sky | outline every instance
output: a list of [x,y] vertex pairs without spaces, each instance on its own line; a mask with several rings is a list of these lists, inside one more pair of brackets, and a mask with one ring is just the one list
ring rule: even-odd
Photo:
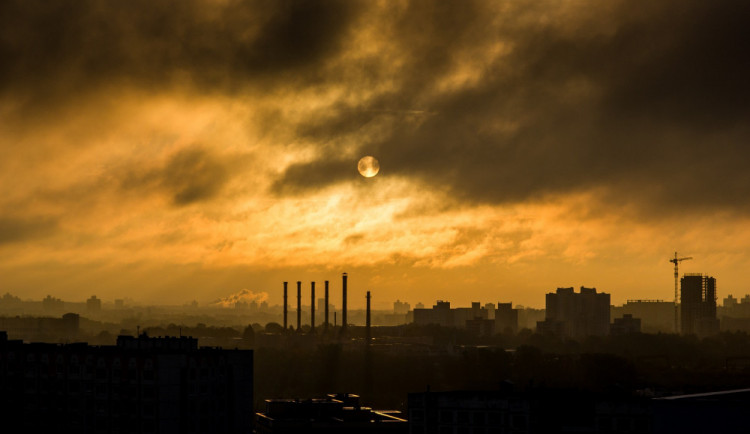
[[[0,234],[0,290],[28,299],[49,295],[73,301],[95,294],[106,301],[126,297],[149,303],[211,302],[238,294],[280,304],[283,281],[331,281],[332,292],[339,294],[342,272],[349,272],[350,306],[364,305],[364,291],[372,290],[374,307],[388,307],[396,299],[430,305],[440,298],[461,307],[475,300],[544,307],[544,294],[558,287],[586,286],[610,293],[613,305],[632,299],[673,299],[672,256],[693,256],[680,270],[714,275],[719,298],[750,293],[747,275],[750,262],[750,79],[750,3],[743,1],[395,1],[239,1],[223,0],[107,1],[11,0],[0,3]],[[357,161],[368,154],[380,162],[379,175],[366,179],[357,173]]]

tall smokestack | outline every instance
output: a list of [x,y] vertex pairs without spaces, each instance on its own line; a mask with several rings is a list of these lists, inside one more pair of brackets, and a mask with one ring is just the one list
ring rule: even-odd
[[348,279],[347,273],[343,273],[342,278],[342,323],[341,330],[342,334],[346,332],[347,326],[347,277]]
[[371,343],[371,295],[370,291],[367,291],[366,300],[366,343],[368,347]]
[[329,316],[329,281],[325,280],[325,292],[324,299],[325,297],[324,316],[324,332],[326,332],[328,328]]
[[284,332],[288,331],[287,330],[288,324],[287,325],[288,297],[287,289],[288,287],[288,282],[283,282],[284,291],[283,294],[283,318]]
[[297,281],[297,331],[301,331],[301,281]]
[[371,348],[371,295],[370,291],[367,291],[366,298],[366,319],[365,356],[364,389],[368,396],[372,395],[374,379],[373,372],[373,366]]
[[315,281],[311,282],[311,328],[310,332],[314,334],[315,328]]

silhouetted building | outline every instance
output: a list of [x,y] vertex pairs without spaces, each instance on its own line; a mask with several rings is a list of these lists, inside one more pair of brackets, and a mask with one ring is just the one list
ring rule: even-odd
[[537,324],[539,332],[562,331],[562,335],[573,338],[581,338],[596,335],[608,335],[610,326],[610,295],[606,293],[597,293],[595,288],[587,288],[582,286],[579,293],[574,292],[574,288],[558,288],[556,293],[547,293],[546,298],[546,314],[545,321]]
[[479,336],[492,336],[496,332],[495,325],[495,321],[490,319],[475,318],[477,319],[465,320],[465,326],[466,330],[470,333]]
[[452,326],[463,328],[467,326],[467,321],[472,320],[480,319],[484,320],[488,319],[488,312],[482,308],[480,302],[472,302],[470,308],[457,308],[453,309],[454,325]]
[[394,313],[401,314],[406,314],[409,312],[410,308],[410,304],[406,302],[401,302],[400,300],[396,300],[394,303],[393,309]]
[[454,313],[450,306],[450,302],[438,300],[432,309],[416,308],[414,310],[414,323],[420,325],[436,324],[445,327],[454,327]]
[[410,393],[408,397],[408,417],[411,434],[495,432],[500,433],[530,433],[530,402],[526,399],[509,395],[501,392],[487,391],[447,391],[438,392]]
[[565,323],[561,321],[547,319],[542,321],[537,322],[536,332],[540,334],[548,335],[552,335],[560,337],[563,336],[567,336],[567,328]]
[[42,301],[42,306],[45,311],[58,311],[64,309],[64,304],[63,300],[47,295]]
[[94,295],[92,295],[86,302],[86,306],[88,314],[89,313],[97,313],[101,311],[101,299],[99,299]]
[[738,304],[738,300],[731,294],[730,294],[725,298],[723,300],[723,307],[726,308],[730,309],[736,307]]
[[747,416],[747,410],[750,406],[750,389],[739,389],[705,393],[671,396],[652,400],[653,410],[653,433],[672,433],[689,434],[716,433],[729,434],[750,432],[750,420]]
[[528,329],[532,329],[536,328],[538,322],[544,320],[545,316],[545,309],[540,309],[525,307],[521,305],[517,305],[515,310],[517,311],[518,315],[518,325],[519,329],[527,328]]
[[717,308],[717,315],[720,319],[720,327],[722,331],[739,331],[750,332],[750,297],[744,296],[741,301],[729,294],[723,301],[723,305]]
[[493,320],[495,319],[495,315],[496,305],[493,303],[485,303],[484,308],[487,312],[488,318]]
[[700,336],[712,335],[718,333],[719,329],[719,322],[716,315],[716,282],[715,278],[698,274],[685,274],[681,280],[681,303],[680,307],[681,321],[681,330],[683,334],[696,334]]
[[413,311],[413,323],[423,325],[433,324],[445,327],[454,327],[463,328],[467,327],[468,321],[479,320],[488,320],[488,311],[480,306],[480,302],[472,302],[471,307],[467,308],[450,308],[450,302],[438,300],[432,309],[416,308]]
[[689,433],[745,433],[750,431],[750,421],[747,417],[747,409],[750,402],[750,389],[746,389],[652,398],[612,392],[592,392],[573,389],[557,389],[539,388],[516,392],[511,390],[426,392],[409,394],[408,405],[410,434],[445,433],[650,433],[654,434]]
[[6,412],[4,420],[30,432],[92,432],[182,433],[186,432],[247,433],[252,428],[253,352],[249,350],[225,350],[197,347],[197,340],[192,338],[159,338],[119,336],[116,346],[90,346],[86,344],[25,344],[21,341],[10,341],[0,335],[0,411]]
[[670,301],[656,300],[628,300],[623,306],[613,306],[611,309],[611,316],[616,317],[628,314],[635,318],[640,318],[642,331],[648,333],[655,333],[659,332],[670,333],[674,332],[674,302]]
[[400,417],[400,412],[392,411],[379,411],[366,407],[361,406],[359,396],[351,394],[329,394],[323,399],[269,399],[265,401],[266,406],[265,411],[256,413],[256,433],[292,434],[303,433],[321,434],[352,433],[401,433],[405,434],[409,431],[407,421]]
[[611,326],[611,335],[623,335],[641,332],[641,318],[635,318],[630,314],[625,314],[620,318],[615,318]]
[[518,310],[512,308],[512,303],[498,303],[495,312],[494,320],[495,324],[495,331],[498,333],[507,332],[516,333],[518,326]]
[[39,340],[73,340],[77,338],[79,331],[80,318],[78,314],[72,313],[66,313],[61,318],[39,317],[0,317],[0,330],[6,331],[9,337],[13,339],[23,339],[28,341]]

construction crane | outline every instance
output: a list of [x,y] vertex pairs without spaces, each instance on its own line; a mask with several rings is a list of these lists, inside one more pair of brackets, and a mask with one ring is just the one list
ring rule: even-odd
[[668,261],[674,264],[674,289],[675,293],[674,298],[674,310],[675,332],[679,334],[678,304],[678,264],[682,261],[694,259],[691,257],[685,257],[679,258],[676,251],[673,258]]

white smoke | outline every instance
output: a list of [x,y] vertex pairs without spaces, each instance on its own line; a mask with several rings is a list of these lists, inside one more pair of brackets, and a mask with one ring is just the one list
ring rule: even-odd
[[215,305],[225,307],[234,307],[237,302],[246,302],[248,303],[254,301],[259,303],[268,300],[268,292],[254,292],[248,289],[243,289],[226,297],[221,298],[213,303]]

